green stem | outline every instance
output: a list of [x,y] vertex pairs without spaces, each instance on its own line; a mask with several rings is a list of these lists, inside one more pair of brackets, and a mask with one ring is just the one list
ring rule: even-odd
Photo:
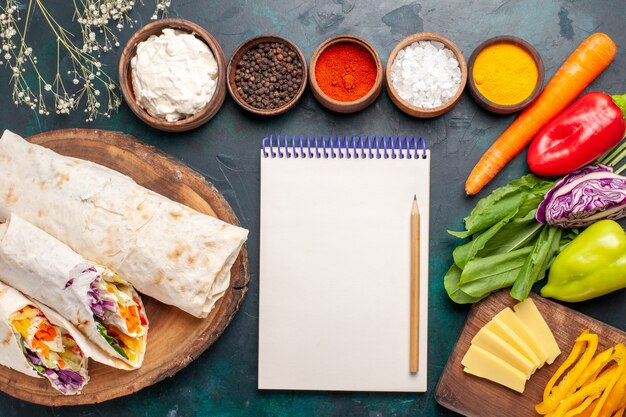
[[615,151],[610,155],[609,156],[605,162],[606,165],[614,167],[615,166],[626,157],[626,140],[625,142],[615,149]]
[[622,165],[621,167],[614,171],[615,174],[621,174],[621,172],[623,172],[626,168],[626,164]]
[[621,109],[623,117],[626,119],[626,94],[622,95],[614,95],[610,97],[612,98],[614,103]]
[[613,149],[609,151],[597,160],[597,164],[598,163],[610,166],[614,164],[616,157],[620,155],[626,148],[626,141],[625,141]]

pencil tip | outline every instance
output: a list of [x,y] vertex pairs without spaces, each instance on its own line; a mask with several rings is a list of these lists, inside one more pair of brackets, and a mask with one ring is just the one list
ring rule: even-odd
[[416,194],[414,194],[414,201],[416,201]]

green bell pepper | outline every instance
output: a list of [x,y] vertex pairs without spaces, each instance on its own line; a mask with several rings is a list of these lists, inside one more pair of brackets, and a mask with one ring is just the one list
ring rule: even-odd
[[560,252],[552,264],[548,278],[548,283],[541,290],[542,296],[569,302],[578,302],[601,296],[626,287],[626,234],[622,228],[617,222],[610,220],[602,220],[592,225],[585,230]]

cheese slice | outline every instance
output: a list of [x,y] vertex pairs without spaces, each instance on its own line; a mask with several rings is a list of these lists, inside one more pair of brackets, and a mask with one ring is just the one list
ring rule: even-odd
[[464,357],[462,363],[465,372],[498,383],[518,392],[523,393],[527,378],[522,372],[491,353],[475,345],[471,345]]
[[527,298],[526,300],[514,306],[515,314],[526,326],[534,335],[535,337],[543,347],[547,353],[546,363],[552,364],[556,358],[560,355],[561,351],[556,341],[552,332],[534,303],[531,298]]
[[547,351],[543,348],[542,344],[522,321],[516,315],[511,308],[507,307],[495,316],[493,320],[499,320],[503,322],[523,340],[524,340],[541,362],[540,368],[545,363],[548,356]]
[[471,344],[479,347],[496,356],[520,371],[524,373],[528,380],[535,369],[535,365],[526,357],[487,328],[482,328],[471,341]]
[[500,320],[492,320],[483,327],[491,331],[507,343],[515,348],[519,352],[531,361],[534,365],[533,372],[543,363],[523,339],[518,335],[505,323]]

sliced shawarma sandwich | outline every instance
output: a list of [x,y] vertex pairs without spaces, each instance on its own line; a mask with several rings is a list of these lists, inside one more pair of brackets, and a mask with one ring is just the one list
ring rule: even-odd
[[58,240],[12,213],[5,222],[0,225],[0,280],[32,299],[55,311],[80,331],[88,340],[115,360],[106,364],[123,369],[134,369],[141,366],[145,353],[148,327],[148,322],[140,296],[130,284],[109,269],[89,262]]
[[30,376],[47,378],[53,388],[66,395],[77,394],[89,380],[87,369],[87,355],[84,349],[86,343],[78,343],[83,337],[78,330],[57,314],[38,303],[31,301],[16,290],[0,283],[0,364]]

